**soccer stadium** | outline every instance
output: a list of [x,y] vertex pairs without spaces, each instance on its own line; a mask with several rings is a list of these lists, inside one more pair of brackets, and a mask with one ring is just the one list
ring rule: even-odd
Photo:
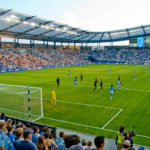
[[127,28],[114,30],[91,31],[82,29],[78,27],[63,23],[58,23],[57,20],[48,19],[27,13],[21,12],[11,9],[0,8],[0,150],[83,150],[145,150],[150,150],[150,68],[150,25],[139,25]]

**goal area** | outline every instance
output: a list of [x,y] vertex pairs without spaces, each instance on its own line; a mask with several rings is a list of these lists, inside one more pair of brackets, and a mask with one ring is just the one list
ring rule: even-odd
[[43,117],[43,112],[42,93],[42,88],[27,86],[12,85],[6,84],[0,84],[0,112],[4,112],[6,115],[19,118],[26,120],[30,120],[33,121],[41,117]]

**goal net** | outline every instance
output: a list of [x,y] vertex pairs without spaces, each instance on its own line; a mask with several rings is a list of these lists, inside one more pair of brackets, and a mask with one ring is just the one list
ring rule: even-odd
[[6,115],[14,117],[21,118],[26,120],[30,120],[32,121],[37,119],[38,118],[43,117],[43,113],[42,94],[42,88],[32,87],[22,86],[14,85],[0,84],[0,112],[5,112]]

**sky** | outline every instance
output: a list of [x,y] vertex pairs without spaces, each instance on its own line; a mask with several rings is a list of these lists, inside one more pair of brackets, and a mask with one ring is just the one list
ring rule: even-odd
[[115,30],[144,25],[150,24],[149,18],[150,14],[150,0],[0,0],[0,7],[3,8],[8,9],[12,9],[15,11],[30,15],[35,15],[38,17],[45,18],[43,19],[53,20],[60,23],[66,24],[86,30],[93,31],[108,31]]

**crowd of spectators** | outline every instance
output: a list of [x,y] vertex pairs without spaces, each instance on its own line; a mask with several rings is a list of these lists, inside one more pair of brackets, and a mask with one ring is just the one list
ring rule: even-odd
[[144,49],[139,50],[141,49],[139,49],[127,48],[108,48],[110,49],[98,50],[91,51],[81,52],[84,53],[89,56],[93,56],[95,58],[99,60],[112,61],[116,61],[130,63],[145,63],[146,61],[150,62],[150,50],[146,48]]
[[20,69],[27,68],[34,68],[47,66],[54,65],[67,65],[76,64],[87,63],[90,61],[86,60],[83,60],[81,56],[79,51],[75,50],[71,51],[66,50],[60,51],[62,50],[55,50],[37,49],[8,49],[4,48],[6,49],[0,49],[0,69],[17,69],[22,68]]
[[[42,131],[39,130],[38,126],[33,126],[29,123],[24,124],[21,122],[15,120],[7,119],[7,121],[3,112],[1,115],[0,113],[0,150],[103,150],[105,144],[105,140],[103,136],[99,136],[95,137],[94,142],[95,146],[93,148],[92,144],[94,144],[90,141],[87,142],[84,138],[82,141],[78,135],[71,135],[65,134],[62,130],[59,134],[59,138],[54,139],[53,135],[48,127],[43,127]],[[134,150],[134,149],[131,145],[131,144],[130,140],[124,140],[122,145],[123,150]],[[144,150],[144,147],[140,147],[139,150]],[[117,148],[118,150],[118,145]]]
[[[43,129],[41,132],[37,126],[31,126],[30,123],[24,124],[20,122],[18,122],[14,120],[8,119],[6,121],[5,116],[3,112],[0,116],[0,150],[91,150],[96,148],[91,148],[92,144],[91,140],[87,142],[83,139],[81,143],[80,138],[78,135],[69,135],[65,134],[62,130],[59,134],[59,138],[54,139],[50,129],[47,127],[43,127]],[[103,136],[99,136],[97,137],[96,137],[94,142],[97,150],[102,150],[105,144]]]
[[70,65],[86,63],[90,63],[89,59],[88,61],[88,56],[91,56],[95,58],[100,61],[116,61],[130,63],[141,63],[150,62],[150,50],[148,49],[143,49],[139,50],[131,48],[122,48],[118,49],[116,48],[112,48],[101,50],[93,50],[95,51],[89,50],[80,51],[78,50],[67,50],[37,49],[24,49],[2,48],[4,49],[0,49],[0,69],[12,69],[35,68],[48,66],[61,65]]

